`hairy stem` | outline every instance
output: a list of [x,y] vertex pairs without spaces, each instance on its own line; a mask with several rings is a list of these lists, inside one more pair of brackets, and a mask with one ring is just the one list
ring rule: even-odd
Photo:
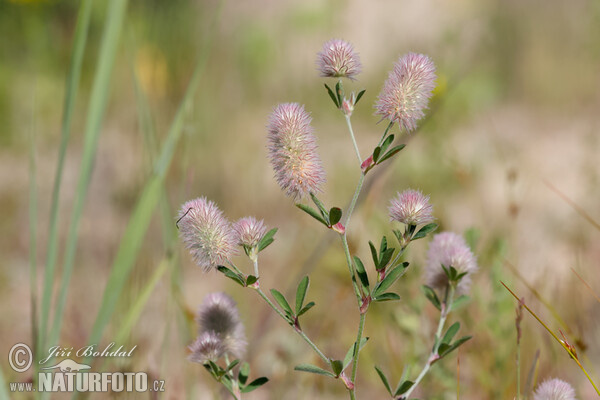
[[438,359],[437,353],[441,342],[441,337],[447,317],[451,310],[454,296],[455,288],[452,284],[447,287],[445,299],[442,305],[442,309],[435,338],[435,344],[425,365],[412,386],[407,392],[403,394],[403,398],[408,399],[410,395],[416,388],[429,371],[434,361]]
[[347,231],[348,227],[351,217],[363,186],[365,176],[362,172],[356,187],[355,192],[347,210],[347,214],[345,222],[345,227]]
[[[359,354],[360,350],[360,344],[362,339],[362,335],[363,335],[366,316],[366,313],[361,313],[360,318],[356,341],[355,343],[354,350],[352,365],[352,370],[351,379],[352,383],[355,383],[357,374]],[[355,394],[355,385],[351,390],[351,398],[354,398]]]
[[346,115],[345,114],[345,118],[346,122],[354,147],[359,162],[360,165],[363,161],[360,154],[353,130],[350,116]]

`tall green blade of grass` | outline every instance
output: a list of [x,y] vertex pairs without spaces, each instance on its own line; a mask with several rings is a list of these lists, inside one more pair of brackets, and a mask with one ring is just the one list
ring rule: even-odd
[[[33,345],[33,354],[37,354],[36,342],[39,334],[38,329],[38,306],[37,273],[37,207],[38,203],[37,188],[37,183],[35,135],[35,118],[34,111],[32,111],[32,123],[30,135],[29,164],[29,232],[30,236],[29,245],[30,269],[29,271],[30,283],[31,319],[31,330]],[[35,100],[33,109],[35,111]]]
[[100,130],[105,110],[110,87],[110,80],[121,31],[126,11],[128,0],[111,0],[108,4],[106,23],[102,37],[98,64],[92,88],[85,128],[84,145],[79,179],[68,233],[63,274],[59,291],[54,320],[47,345],[54,345],[58,339],[69,284],[73,269],[74,262],[78,239],[78,228],[90,180]]
[[[188,107],[199,84],[208,56],[211,41],[208,37],[204,44],[197,64],[183,99],[177,111],[159,155],[154,166],[153,174],[149,179],[137,203],[121,241],[104,293],[100,308],[89,339],[87,343],[98,343],[106,326],[109,322],[123,288],[133,267],[154,211],[161,197],[165,177],[174,154],[175,148],[182,134],[185,112]],[[214,17],[213,23],[218,19]],[[213,28],[208,32],[214,32]]]
[[62,123],[61,140],[59,149],[58,162],[56,170],[51,203],[49,231],[47,249],[47,255],[44,278],[44,284],[41,307],[41,326],[37,345],[39,350],[43,347],[47,332],[55,270],[58,242],[58,210],[60,189],[62,180],[66,150],[70,135],[70,129],[82,67],[84,51],[86,44],[92,7],[92,0],[82,0],[77,19],[74,36],[73,51],[67,76],[66,83]]
[[10,400],[10,397],[8,392],[6,388],[7,388],[7,384],[5,379],[4,378],[4,374],[1,368],[0,369],[0,400]]

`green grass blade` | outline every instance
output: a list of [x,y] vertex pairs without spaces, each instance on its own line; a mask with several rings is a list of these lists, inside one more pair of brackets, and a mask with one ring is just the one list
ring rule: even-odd
[[108,9],[105,28],[102,37],[98,65],[93,83],[87,116],[84,138],[84,145],[79,178],[67,239],[64,268],[55,312],[53,325],[46,345],[56,345],[59,336],[68,288],[73,268],[78,239],[78,233],[79,223],[91,177],[100,129],[104,115],[110,87],[110,80],[123,23],[126,12],[127,0],[113,0],[108,3]]
[[[34,354],[36,354],[39,331],[38,330],[38,301],[37,278],[37,223],[38,219],[37,214],[38,203],[37,182],[36,152],[35,119],[35,114],[31,117],[32,124],[30,134],[29,163],[29,233],[30,237],[29,242],[29,255],[30,261],[29,276],[30,280],[31,322],[31,339],[34,344]],[[38,370],[34,366],[34,373]],[[35,111],[35,100],[33,108]]]
[[182,135],[185,111],[190,103],[202,77],[208,56],[211,41],[208,37],[183,99],[178,109],[162,147],[160,154],[155,164],[153,173],[146,185],[135,207],[134,211],[123,236],[108,280],[99,311],[88,342],[97,343],[101,339],[103,331],[110,319],[139,252],[152,216],[163,191],[163,182],[174,153],[177,143]]
[[82,0],[77,19],[74,36],[73,51],[66,82],[60,148],[51,201],[49,230],[42,302],[41,325],[38,343],[38,348],[42,348],[47,332],[47,327],[50,314],[50,309],[52,290],[54,279],[58,242],[58,210],[60,189],[62,180],[66,150],[70,135],[70,128],[82,67],[84,51],[86,44],[92,6],[92,0]]
[[1,368],[0,369],[0,400],[10,400],[10,398],[9,394],[7,390],[7,384],[4,378],[4,374]]

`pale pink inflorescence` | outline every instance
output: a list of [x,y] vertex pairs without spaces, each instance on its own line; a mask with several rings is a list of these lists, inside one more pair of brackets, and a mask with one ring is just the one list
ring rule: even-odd
[[221,341],[225,352],[232,355],[237,358],[241,357],[244,353],[247,345],[244,327],[240,319],[236,305],[233,299],[221,292],[215,292],[207,295],[198,311],[197,320],[199,327],[199,334],[202,335],[208,332],[214,333]]
[[443,289],[448,285],[448,279],[441,265],[447,268],[454,267],[459,273],[468,272],[459,282],[456,290],[457,294],[462,294],[468,292],[471,282],[471,274],[477,270],[476,258],[470,249],[462,236],[452,232],[442,232],[434,236],[429,246],[425,271],[426,284],[434,288]]
[[229,222],[215,203],[203,197],[186,202],[182,206],[178,214],[180,235],[186,247],[190,252],[195,262],[206,271],[223,264],[235,254],[237,244],[235,234]]
[[575,391],[572,386],[568,383],[559,379],[550,379],[552,380],[547,380],[539,385],[534,393],[533,400],[576,400],[576,396]]
[[297,103],[284,103],[278,105],[270,116],[268,124],[268,148],[270,161],[275,173],[275,177],[278,183],[287,195],[295,200],[299,199],[310,193],[319,192],[322,185],[325,181],[325,174],[321,160],[317,153],[316,139],[310,124],[311,118],[301,105]]
[[196,338],[193,344],[189,346],[191,353],[187,358],[191,361],[203,364],[209,361],[217,361],[225,352],[225,348],[222,341],[215,332],[209,331],[211,332],[205,332]]
[[350,43],[339,39],[333,39],[325,42],[322,49],[317,55],[317,65],[322,77],[344,77],[352,79],[361,72],[362,66],[358,55]]
[[235,222],[233,226],[236,236],[238,244],[250,248],[255,248],[267,232],[267,228],[265,225],[263,220],[257,220],[253,217],[244,217]]
[[435,86],[435,66],[430,58],[421,54],[409,53],[399,58],[390,73],[378,98],[375,106],[377,115],[398,123],[399,127],[409,132],[416,129],[417,123],[424,115],[424,111],[427,107],[429,99]]
[[389,208],[390,219],[409,225],[420,225],[430,223],[434,221],[433,212],[433,208],[429,201],[429,196],[425,196],[418,190],[409,189],[402,192],[403,193],[398,192],[396,197],[391,200]]

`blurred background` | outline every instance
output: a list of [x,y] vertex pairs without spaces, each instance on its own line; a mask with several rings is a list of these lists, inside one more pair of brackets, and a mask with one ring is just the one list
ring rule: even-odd
[[[264,399],[347,398],[342,382],[292,370],[297,363],[320,363],[303,341],[250,290],[242,290],[216,272],[203,273],[173,235],[174,217],[182,202],[203,195],[216,202],[232,221],[250,214],[279,229],[275,243],[261,254],[261,287],[276,288],[290,297],[303,274],[311,277],[308,299],[318,303],[304,318],[303,327],[327,355],[342,358],[354,339],[358,320],[343,254],[338,238],[296,208],[277,186],[266,158],[266,121],[276,103],[298,101],[310,111],[327,173],[326,192],[320,197],[327,205],[346,206],[360,174],[342,115],[333,106],[324,89],[315,67],[316,54],[330,37],[352,42],[362,58],[363,72],[346,90],[367,89],[352,118],[362,155],[370,154],[385,127],[373,114],[373,104],[394,62],[407,51],[429,54],[438,68],[438,88],[417,134],[400,137],[408,146],[395,160],[371,172],[349,230],[350,251],[369,261],[368,240],[378,242],[382,234],[392,238],[387,212],[389,198],[410,186],[430,195],[440,228],[466,234],[481,267],[474,279],[471,302],[452,316],[473,339],[434,367],[415,395],[429,399],[456,399],[458,356],[461,399],[512,399],[516,392],[516,334],[514,325],[516,300],[499,284],[504,280],[555,331],[564,331],[593,378],[600,379],[600,304],[573,272],[572,268],[600,295],[600,207],[600,137],[600,2],[593,0],[558,0],[276,1],[131,0],[128,5],[117,52],[89,188],[78,232],[79,239],[59,344],[78,348],[86,345],[124,232],[151,172],[155,155],[163,142],[206,42],[210,48],[197,92],[184,111],[183,132],[164,182],[166,196],[155,214],[101,343],[111,343],[132,304],[148,286],[153,290],[138,319],[121,344],[138,347],[131,358],[102,366],[107,371],[144,371],[167,382],[163,398],[228,398],[200,365],[187,361],[187,347],[195,337],[193,314],[207,293],[223,290],[237,301],[250,344],[246,357],[254,377],[267,376],[271,382],[243,398]],[[52,190],[58,157],[65,90],[79,1],[0,0],[0,308],[1,366],[6,382],[32,379],[9,368],[5,355],[15,342],[31,343],[30,262],[30,147],[33,142],[35,156],[37,289],[42,292]],[[371,337],[360,357],[358,398],[388,398],[372,365],[379,365],[395,385],[406,366],[414,379],[428,357],[438,313],[420,292],[427,242],[412,245],[405,258],[412,268],[395,287],[402,301],[374,304],[368,315],[365,335]],[[93,6],[60,194],[57,269],[61,271],[82,156],[84,128],[106,15],[106,2],[96,1]],[[538,382],[554,376],[570,382],[582,400],[596,395],[579,368],[530,315],[524,315],[521,376],[522,386],[539,349]],[[164,259],[168,265],[155,286],[148,283]],[[248,273],[251,266],[240,256],[236,263]],[[106,398],[135,398],[113,393]],[[52,283],[58,291],[60,275]]]

